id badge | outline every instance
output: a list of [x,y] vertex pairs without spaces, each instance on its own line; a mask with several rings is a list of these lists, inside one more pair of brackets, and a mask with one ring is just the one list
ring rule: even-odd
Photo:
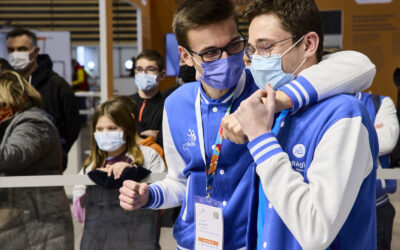
[[212,249],[221,250],[223,249],[223,221],[222,206],[221,202],[214,200],[210,198],[196,196],[195,199],[195,249],[200,250]]

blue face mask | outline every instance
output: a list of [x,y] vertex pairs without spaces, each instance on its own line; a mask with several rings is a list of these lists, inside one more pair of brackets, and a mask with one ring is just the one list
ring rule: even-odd
[[290,82],[295,78],[295,74],[304,63],[306,60],[305,58],[303,61],[293,73],[289,74],[285,73],[282,68],[282,57],[286,54],[302,40],[304,36],[303,36],[286,51],[282,55],[278,54],[273,54],[268,57],[264,57],[257,55],[253,55],[251,64],[250,69],[254,80],[257,86],[261,89],[265,89],[266,83],[270,83],[272,88],[275,90],[279,89],[282,86]]
[[138,88],[145,91],[151,90],[157,87],[158,85],[157,79],[157,75],[141,73],[135,75],[135,82]]
[[111,152],[115,151],[119,149],[126,143],[124,139],[123,138],[123,132],[121,131],[117,131],[115,132],[96,132],[94,133],[94,137],[99,148],[103,151],[107,152]]
[[203,75],[199,76],[199,80],[216,89],[224,90],[229,89],[237,85],[238,81],[239,81],[245,67],[243,56],[244,52],[242,52],[237,54],[211,62],[201,63],[201,66],[203,70]]

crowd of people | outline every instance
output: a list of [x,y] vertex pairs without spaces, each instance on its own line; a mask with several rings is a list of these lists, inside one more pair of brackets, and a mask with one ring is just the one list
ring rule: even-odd
[[[376,72],[375,66],[364,54],[354,51],[325,52],[323,46],[324,35],[319,11],[314,0],[251,0],[242,14],[249,24],[248,38],[239,33],[238,12],[231,0],[185,0],[176,11],[172,26],[179,45],[180,61],[179,85],[161,93],[159,86],[165,77],[165,62],[158,50],[144,50],[135,58],[134,79],[138,92],[130,96],[115,96],[99,105],[91,118],[90,152],[79,174],[89,176],[96,186],[75,185],[73,192],[72,213],[78,222],[85,223],[79,249],[159,249],[160,217],[164,209],[175,208],[173,235],[180,249],[390,249],[395,210],[387,195],[396,191],[396,180],[377,179],[377,169],[391,167],[390,154],[398,144],[399,124],[395,105],[389,97],[362,92],[371,86]],[[70,84],[53,71],[50,56],[40,53],[35,34],[26,29],[15,29],[7,34],[8,60],[0,60],[0,173],[4,176],[35,175],[59,175],[66,169],[68,152],[80,132],[79,103],[73,90],[88,91],[83,67],[74,61],[74,82]],[[8,249],[73,249],[74,241],[70,206],[63,187],[0,189],[0,238]],[[155,174],[166,174],[165,178],[150,184],[145,180]]]

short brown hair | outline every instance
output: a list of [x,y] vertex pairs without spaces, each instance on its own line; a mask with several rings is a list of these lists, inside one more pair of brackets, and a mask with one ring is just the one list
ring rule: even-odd
[[316,32],[319,37],[319,41],[318,48],[316,52],[316,57],[319,62],[321,60],[323,53],[323,43],[324,37],[321,17],[318,8],[313,0],[254,0],[248,4],[244,12],[244,17],[248,20],[249,24],[255,17],[265,14],[275,14],[280,19],[283,29],[294,35],[293,42],[297,40],[309,32]]
[[178,8],[174,16],[172,27],[177,39],[178,44],[186,48],[190,48],[187,36],[187,32],[191,29],[204,25],[213,24],[227,19],[233,17],[238,25],[238,16],[235,5],[229,0],[187,0]]
[[150,61],[152,61],[156,62],[159,71],[165,70],[165,64],[163,56],[158,52],[156,50],[146,49],[148,50],[144,50],[137,56],[136,61],[136,63],[139,59],[144,58]]
[[31,41],[31,45],[34,47],[37,46],[37,37],[34,33],[27,29],[22,28],[18,28],[13,30],[8,33],[6,38],[7,40],[10,38],[14,38],[16,37],[25,35],[29,37]]

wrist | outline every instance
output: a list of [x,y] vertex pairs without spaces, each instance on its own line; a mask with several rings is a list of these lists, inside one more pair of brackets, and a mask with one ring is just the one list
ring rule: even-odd
[[283,110],[290,109],[294,108],[293,107],[293,105],[292,101],[288,95],[284,92],[280,90],[277,90],[276,93],[275,113],[277,113]]
[[247,135],[249,141],[251,141],[256,138],[264,134],[272,132],[271,131],[271,129],[259,129],[257,130],[253,130],[249,133]]
[[144,202],[146,203],[142,205],[141,208],[145,208],[148,207],[152,199],[151,200],[152,196],[150,190],[148,190],[148,195],[145,197],[147,197],[147,201]]

